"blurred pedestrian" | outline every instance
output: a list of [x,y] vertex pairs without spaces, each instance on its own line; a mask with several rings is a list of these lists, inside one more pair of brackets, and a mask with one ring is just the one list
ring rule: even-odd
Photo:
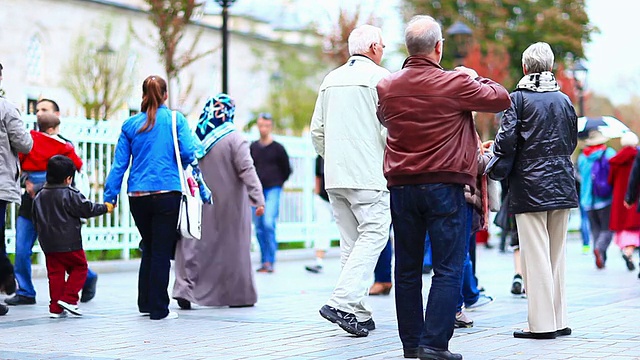
[[[16,291],[16,283],[14,269],[7,255],[5,237],[5,230],[6,210],[9,203],[21,204],[20,188],[18,180],[20,171],[18,153],[28,153],[32,149],[33,141],[22,120],[16,107],[0,96],[0,195],[0,226],[1,230],[0,245],[0,292],[10,295]],[[4,315],[9,311],[6,305],[0,303],[0,315]],[[2,74],[2,68],[0,64],[0,81]]]
[[640,214],[633,209],[626,208],[624,204],[624,198],[627,190],[632,167],[635,159],[638,153],[638,138],[633,132],[628,132],[621,136],[620,143],[622,147],[618,153],[609,160],[610,165],[609,182],[613,187],[610,222],[609,223],[609,229],[614,231],[614,242],[618,245],[622,252],[622,256],[629,271],[635,270],[635,265],[633,259],[633,255],[636,249],[639,245],[640,237]]
[[315,251],[315,264],[305,266],[306,270],[313,273],[321,273],[323,270],[325,256],[331,244],[330,230],[335,223],[333,216],[333,212],[325,186],[324,167],[324,160],[319,154],[316,158],[315,167],[314,207],[315,211],[317,230],[315,233],[314,245]]
[[129,170],[127,191],[131,213],[142,238],[141,243],[142,257],[140,265],[138,283],[138,310],[144,315],[149,315],[151,320],[172,319],[179,317],[177,313],[169,311],[169,301],[168,289],[170,270],[170,264],[178,238],[177,229],[182,189],[180,178],[182,169],[178,168],[172,132],[174,115],[181,161],[184,167],[193,163],[196,157],[196,144],[186,120],[182,114],[172,112],[165,104],[168,95],[166,81],[157,75],[150,75],[143,81],[141,111],[124,122],[116,147],[114,160],[105,184],[104,197],[105,202],[116,204],[121,188],[124,174]]
[[176,278],[172,294],[182,309],[191,309],[191,303],[207,306],[225,306],[238,307],[253,306],[257,301],[257,294],[254,282],[250,256],[251,238],[251,206],[255,207],[255,216],[262,216],[265,210],[265,201],[260,183],[249,152],[249,145],[241,133],[237,132],[233,124],[236,104],[227,94],[221,93],[208,99],[201,114],[196,133],[202,144],[202,149],[198,153],[199,165],[204,181],[210,186],[213,204],[203,204],[202,238],[198,241],[183,239],[179,241],[176,251],[175,262]]
[[569,335],[572,331],[567,325],[567,310],[565,296],[565,254],[569,212],[578,205],[573,164],[570,157],[577,145],[577,117],[570,99],[561,91],[553,73],[554,55],[549,45],[542,41],[529,46],[522,54],[522,66],[524,75],[511,95],[512,105],[504,114],[502,123],[495,139],[494,152],[496,156],[515,159],[508,177],[509,187],[508,213],[515,214],[519,238],[524,284],[528,298],[528,329],[514,331],[515,338],[550,339],[560,335]]
[[[449,352],[449,341],[453,333],[457,301],[460,295],[463,265],[465,257],[467,210],[464,194],[464,184],[476,189],[477,163],[477,140],[472,111],[498,112],[507,108],[510,103],[508,92],[499,84],[481,77],[472,69],[459,67],[454,71],[446,71],[440,66],[444,41],[440,24],[429,16],[414,16],[405,29],[405,41],[409,54],[401,70],[384,78],[377,86],[379,98],[378,117],[388,131],[384,160],[384,172],[391,195],[391,208],[394,230],[396,308],[399,332],[406,357],[449,359],[462,359],[462,355]],[[422,303],[422,269],[425,239],[428,230],[431,242],[434,274],[425,313]]]
[[375,87],[379,80],[390,72],[380,66],[385,46],[380,29],[370,25],[362,25],[352,31],[348,39],[350,57],[345,64],[330,72],[321,84],[310,126],[312,141],[317,153],[324,158],[326,187],[340,234],[341,259],[342,271],[330,298],[320,310],[321,317],[339,325],[343,330],[360,337],[367,336],[375,327],[371,309],[365,302],[376,263],[389,238],[390,219],[389,206],[389,193],[385,186],[382,170],[382,161],[386,135],[376,117],[377,94]]
[[264,216],[254,216],[255,230],[261,253],[261,265],[257,272],[262,273],[273,273],[278,245],[276,233],[276,228],[281,198],[284,182],[287,181],[292,172],[288,155],[284,147],[272,138],[273,120],[270,113],[260,113],[257,120],[257,125],[260,135],[260,139],[250,144],[250,153],[263,189],[265,203]]
[[[587,212],[590,228],[594,243],[593,249],[595,264],[598,269],[602,269],[605,267],[607,256],[606,252],[612,240],[613,234],[610,228],[612,193],[599,193],[595,191],[596,187],[593,182],[596,177],[593,173],[593,169],[596,163],[602,164],[612,158],[616,153],[614,149],[610,148],[605,144],[610,140],[597,130],[591,130],[585,142],[585,147],[578,157],[577,165],[581,180],[580,199],[580,203],[583,209]],[[608,178],[608,174],[604,174],[598,173],[599,177],[605,179],[597,179],[599,183],[607,182]],[[600,165],[599,168],[604,169],[604,165]]]

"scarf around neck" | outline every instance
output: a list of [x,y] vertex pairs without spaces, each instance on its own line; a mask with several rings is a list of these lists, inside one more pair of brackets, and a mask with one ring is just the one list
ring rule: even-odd
[[557,82],[553,73],[548,71],[538,73],[533,73],[525,75],[518,83],[516,87],[518,89],[524,89],[536,92],[546,92],[559,91],[560,88]]

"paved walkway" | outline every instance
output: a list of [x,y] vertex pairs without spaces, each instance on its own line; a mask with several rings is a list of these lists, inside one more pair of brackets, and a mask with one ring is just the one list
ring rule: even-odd
[[[86,314],[83,318],[48,319],[47,279],[37,277],[35,284],[38,292],[37,305],[12,307],[7,315],[0,318],[0,359],[285,359],[387,359],[402,358],[401,345],[398,337],[393,296],[370,297],[377,329],[365,338],[354,338],[319,316],[318,311],[329,295],[338,276],[339,259],[334,256],[326,261],[326,273],[317,275],[306,273],[300,255],[312,256],[312,249],[284,254],[275,274],[255,274],[260,296],[257,307],[236,309],[195,307],[192,311],[180,311],[174,301],[170,307],[180,313],[177,320],[153,321],[138,315],[136,307],[136,275],[133,264],[120,264],[121,272],[101,272],[96,299],[81,307]],[[453,351],[462,353],[465,359],[640,359],[640,282],[636,272],[628,272],[615,246],[610,247],[608,269],[597,271],[590,256],[583,256],[578,240],[570,240],[568,248],[567,295],[573,335],[552,340],[522,340],[512,338],[512,331],[526,326],[526,300],[512,296],[509,291],[512,274],[512,260],[510,254],[500,254],[495,250],[479,249],[478,275],[488,294],[496,298],[495,303],[469,313],[475,322],[475,328],[456,330],[450,346]],[[108,265],[94,264],[98,271]],[[424,275],[425,284],[429,284],[431,276]]]

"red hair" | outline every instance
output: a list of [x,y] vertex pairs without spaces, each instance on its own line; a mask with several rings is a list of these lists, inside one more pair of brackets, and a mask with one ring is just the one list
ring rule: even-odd
[[157,110],[164,102],[167,91],[166,81],[160,77],[155,75],[151,75],[144,80],[142,88],[143,88],[143,96],[141,104],[141,111],[147,114],[147,119],[143,126],[140,128],[139,132],[149,131],[154,127],[155,123]]

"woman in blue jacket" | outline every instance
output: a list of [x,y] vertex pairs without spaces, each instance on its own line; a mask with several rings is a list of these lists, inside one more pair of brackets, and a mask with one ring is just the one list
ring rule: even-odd
[[[138,283],[138,306],[140,313],[149,315],[152,320],[177,318],[177,313],[169,312],[169,297],[167,289],[169,281],[170,263],[177,237],[176,229],[178,220],[181,192],[180,176],[174,149],[172,133],[172,112],[164,104],[167,98],[167,88],[165,80],[157,76],[148,76],[143,83],[143,97],[141,105],[141,113],[134,115],[124,122],[115,151],[115,158],[105,186],[104,201],[115,204],[121,189],[124,174],[129,169],[127,190],[131,212],[142,238],[141,246],[142,254]],[[182,164],[186,166],[195,160],[196,144],[185,118],[177,113],[177,133]]]

